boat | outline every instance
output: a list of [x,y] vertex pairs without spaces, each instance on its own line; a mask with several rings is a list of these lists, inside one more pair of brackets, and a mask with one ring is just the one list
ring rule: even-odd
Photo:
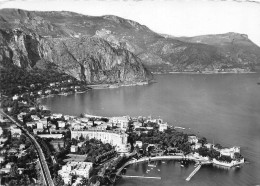
[[157,170],[160,171],[160,169]]
[[165,163],[163,160],[162,163]]
[[181,167],[184,167],[183,163],[182,165],[181,163]]
[[149,162],[148,165],[150,167],[156,167],[156,161],[154,164]]
[[185,130],[185,128],[177,126],[175,126],[174,129],[180,129]]

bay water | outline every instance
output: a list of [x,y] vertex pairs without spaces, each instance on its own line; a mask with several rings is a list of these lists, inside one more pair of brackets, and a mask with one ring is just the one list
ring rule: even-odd
[[143,86],[127,87],[123,87],[115,89],[108,89],[92,90],[82,94],[76,94],[65,96],[57,96],[41,100],[42,104],[46,105],[54,113],[60,113],[74,115],[79,115],[82,113],[105,116],[121,116],[125,115],[136,116],[147,116],[151,115],[154,118],[161,118],[170,125],[184,127],[184,132],[206,137],[210,143],[219,143],[226,147],[237,146],[241,146],[241,152],[248,162],[239,168],[226,169],[209,166],[203,166],[189,182],[185,181],[186,177],[191,173],[194,167],[190,166],[185,168],[181,167],[176,161],[158,162],[157,167],[147,173],[146,172],[149,168],[146,163],[135,165],[131,165],[127,170],[126,175],[160,176],[162,180],[149,179],[127,178],[122,179],[115,185],[123,185],[130,186],[135,185],[148,186],[199,185],[221,185],[225,186],[236,185],[260,185],[260,85],[258,85],[260,74],[177,74],[155,75],[156,83]]

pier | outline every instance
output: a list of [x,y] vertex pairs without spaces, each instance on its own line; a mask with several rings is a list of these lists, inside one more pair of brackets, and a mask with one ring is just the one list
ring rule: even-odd
[[198,171],[201,167],[203,165],[199,164],[194,170],[186,179],[186,181],[190,181],[190,180]]
[[151,179],[161,179],[161,177],[152,177],[138,176],[132,176],[122,175],[123,178],[138,178]]

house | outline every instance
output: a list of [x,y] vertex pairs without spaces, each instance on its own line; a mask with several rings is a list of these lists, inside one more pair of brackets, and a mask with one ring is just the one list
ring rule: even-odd
[[188,136],[188,142],[192,144],[193,143],[198,143],[198,137],[194,135],[190,135],[192,136]]
[[67,90],[69,88],[63,87],[62,86],[61,91]]
[[61,151],[60,150],[59,148],[63,148],[65,145],[65,143],[63,139],[54,139],[49,143],[52,144],[52,145],[57,151]]
[[68,162],[66,165],[62,166],[62,169],[58,171],[58,173],[63,179],[65,183],[65,178],[66,180],[66,182],[70,180],[68,179],[70,175],[75,175],[81,177],[89,178],[89,174],[93,167],[93,163],[89,162],[82,162],[70,161],[72,162]]
[[51,87],[55,86],[55,83],[50,83],[49,86]]
[[135,146],[139,146],[137,147],[142,148],[143,144],[142,141],[136,141]]
[[4,162],[5,161],[5,157],[4,156],[0,156],[0,164]]
[[19,96],[18,95],[14,95],[12,98],[12,100],[18,100]]
[[80,121],[86,123],[88,123],[89,119],[87,118],[80,118]]
[[4,144],[8,139],[9,138],[5,138],[1,137],[0,140],[0,146],[1,148]]
[[125,129],[128,127],[129,119],[131,119],[127,116],[122,116],[124,117],[114,117],[110,118],[110,122],[114,124],[118,124],[116,125],[120,127],[118,128]]
[[14,148],[12,148],[8,150],[8,153],[11,154],[15,154],[19,151]]
[[50,94],[51,92],[50,88],[49,90],[48,88],[46,91],[45,89],[45,94]]
[[43,123],[39,122],[37,122],[37,129],[43,129],[44,128]]
[[10,168],[5,168],[7,167],[0,169],[0,173],[7,173],[5,174],[10,173]]
[[23,121],[23,117],[28,113],[22,112],[21,113],[17,115],[17,117],[19,121]]
[[68,115],[64,115],[64,118],[67,122],[70,118],[70,116]]
[[21,129],[19,128],[15,125],[11,125],[10,128],[11,134],[12,136],[16,134],[21,135],[22,133]]
[[29,110],[30,112],[34,110],[36,110],[36,108],[34,107],[30,107]]
[[240,153],[240,147],[235,147],[237,146],[230,148],[226,148],[222,149],[218,152],[220,152],[220,155],[229,156],[233,159],[235,154],[236,153]]
[[7,163],[5,167],[9,169],[11,169],[11,167],[12,167],[14,163],[12,162],[8,162],[10,163]]
[[209,149],[213,147],[213,144],[209,143],[203,145],[205,146]]
[[73,129],[75,130],[79,130],[83,129],[84,126],[80,124],[75,124],[77,125],[74,125]]
[[25,148],[25,144],[20,144],[19,148],[20,150],[24,150]]
[[80,142],[76,145],[79,147],[82,147],[84,143],[85,142]]
[[41,119],[36,115],[31,115],[32,120],[37,121]]
[[29,127],[33,128],[36,124],[35,122],[28,122],[27,121],[26,126]]
[[190,147],[194,150],[201,148],[199,147],[202,147],[202,144],[200,143],[196,143]]
[[167,123],[160,123],[158,124],[159,126],[159,130],[160,132],[164,132],[166,129],[167,131],[168,125]]
[[64,128],[66,124],[65,123],[64,121],[58,121],[58,127],[63,128]]
[[54,113],[54,115],[53,113],[51,117],[55,119],[60,119],[62,116],[62,114],[58,114]]
[[71,152],[77,152],[78,150],[78,146],[72,145],[70,149]]
[[3,130],[1,126],[0,129],[0,137],[3,133]]

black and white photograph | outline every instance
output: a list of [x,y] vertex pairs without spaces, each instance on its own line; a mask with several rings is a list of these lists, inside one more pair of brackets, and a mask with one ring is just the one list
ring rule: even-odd
[[0,0],[0,186],[260,186],[260,0]]

